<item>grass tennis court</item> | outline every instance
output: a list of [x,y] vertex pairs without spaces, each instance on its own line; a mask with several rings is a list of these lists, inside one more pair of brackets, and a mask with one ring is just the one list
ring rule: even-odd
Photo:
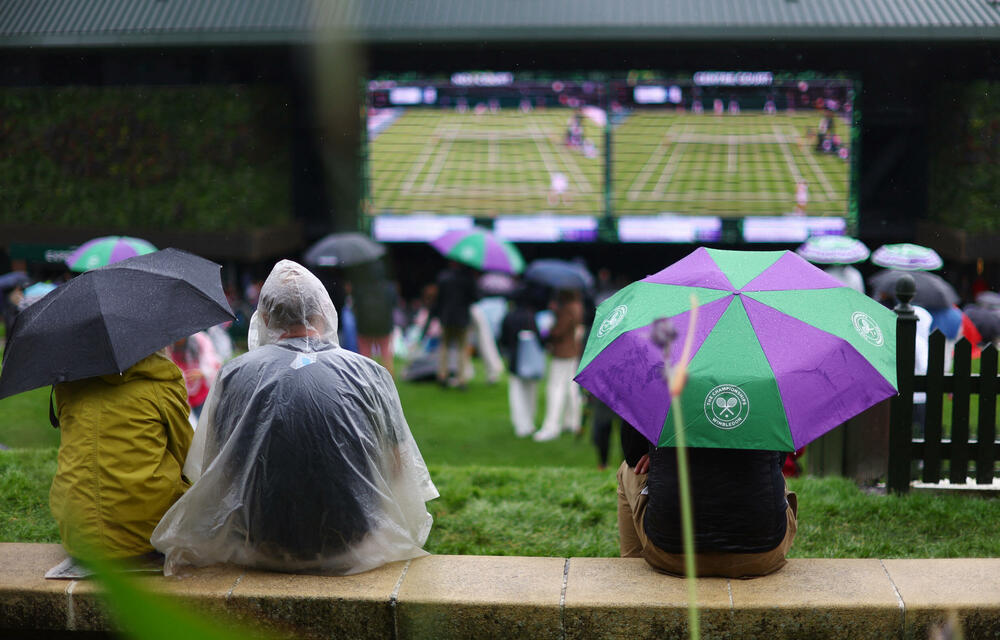
[[[509,109],[481,113],[423,109],[404,110],[372,140],[369,162],[372,213],[448,213],[484,216],[541,212],[600,215],[605,213],[604,126],[584,116],[582,144],[567,145],[566,136],[572,109],[551,109],[526,112]],[[799,182],[807,184],[806,215],[844,215],[848,208],[850,162],[832,153],[815,152],[815,132],[821,116],[816,112],[747,113],[719,115],[650,110],[630,114],[616,121],[612,129],[613,210],[615,214],[676,213],[692,215],[780,215],[795,212]],[[849,149],[849,126],[838,119],[836,126],[844,149]]]
[[[807,215],[844,215],[847,211],[849,162],[833,154],[814,151],[815,133],[820,117],[814,113],[777,114],[747,113],[736,115],[683,114],[663,112],[646,112],[629,116],[615,132],[613,150],[615,167],[615,212],[619,214],[671,212],[686,214],[789,214],[796,209],[796,185],[803,180],[808,188]],[[847,148],[849,135],[845,124],[838,122],[842,145]]]
[[[375,213],[403,213],[424,212],[486,215],[532,213],[548,210],[564,213],[594,213],[603,209],[603,130],[590,120],[584,119],[584,138],[595,145],[590,157],[564,144],[564,135],[571,110],[549,110],[524,113],[511,109],[482,114],[420,109],[407,111],[386,128],[371,144],[370,173],[372,199]],[[554,173],[562,175],[567,182],[563,198],[557,198],[550,205],[549,198]]]

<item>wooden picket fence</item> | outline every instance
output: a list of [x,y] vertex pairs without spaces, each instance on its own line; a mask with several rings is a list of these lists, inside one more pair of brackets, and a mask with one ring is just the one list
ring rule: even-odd
[[[973,477],[978,485],[992,484],[1000,454],[1000,442],[996,441],[997,419],[997,394],[1000,389],[997,348],[991,345],[981,351],[979,373],[973,373],[972,345],[963,338],[954,347],[953,373],[944,372],[946,339],[938,330],[930,336],[927,375],[913,374],[916,319],[907,300],[897,306],[897,376],[899,395],[892,399],[889,435],[888,490],[902,494],[909,491],[914,460],[923,462],[919,480],[926,483],[938,483],[947,478],[951,484],[967,485],[967,478]],[[913,391],[927,393],[924,438],[914,437],[912,422],[914,406]],[[946,413],[945,408],[950,402],[950,410]],[[944,420],[950,416],[950,424]]]

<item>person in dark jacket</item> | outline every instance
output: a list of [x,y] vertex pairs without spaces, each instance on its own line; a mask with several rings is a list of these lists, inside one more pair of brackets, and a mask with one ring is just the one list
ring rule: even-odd
[[[785,454],[781,452],[708,448],[688,448],[694,526],[696,575],[745,578],[769,574],[783,567],[797,529],[797,498],[786,486],[782,471]],[[675,448],[653,448],[632,426],[622,423],[622,447],[626,457],[618,472],[618,516],[621,557],[643,557],[653,568],[668,574],[683,576],[685,571]]]
[[[500,348],[508,362],[509,371],[508,382],[508,397],[511,420],[517,437],[528,437],[535,431],[535,416],[537,409],[537,399],[538,381],[544,374],[545,357],[535,316],[538,310],[537,298],[533,296],[531,290],[526,289],[517,296],[515,306],[505,317],[502,324],[500,336]],[[525,358],[538,359],[533,362],[525,362]],[[528,352],[534,350],[534,355]]]
[[436,318],[441,322],[442,332],[437,379],[440,384],[449,385],[449,366],[450,348],[458,349],[458,370],[451,384],[464,389],[469,362],[468,336],[471,319],[470,307],[478,298],[475,279],[470,269],[451,260],[448,267],[440,273],[437,279],[438,295],[427,321]]
[[393,313],[397,305],[398,297],[395,285],[385,278],[384,268],[381,262],[375,262],[359,271],[352,283],[353,296],[352,300],[358,335],[359,354],[373,359],[377,353],[379,363],[394,377],[394,367],[391,337],[394,325],[393,320]]

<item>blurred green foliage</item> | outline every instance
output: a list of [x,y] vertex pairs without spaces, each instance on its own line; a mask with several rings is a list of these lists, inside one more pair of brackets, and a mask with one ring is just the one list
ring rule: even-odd
[[107,226],[148,229],[219,230],[268,225],[290,220],[290,185],[289,116],[286,96],[280,88],[235,86],[3,88],[0,94],[0,224],[42,224],[61,227]]
[[930,116],[933,126],[929,127],[930,166],[929,179],[929,219],[955,228],[973,232],[1000,232],[1000,217],[996,214],[1000,206],[1000,106],[997,101],[1000,91],[1000,82],[979,81],[947,85],[937,92]]

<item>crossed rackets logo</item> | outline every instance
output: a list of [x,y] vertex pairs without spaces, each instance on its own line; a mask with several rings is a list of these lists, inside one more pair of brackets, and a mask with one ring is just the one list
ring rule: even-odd
[[616,307],[609,313],[599,327],[597,334],[599,338],[602,338],[617,326],[625,317],[628,311],[628,306],[623,304]]
[[864,312],[858,311],[852,314],[852,322],[854,327],[858,334],[872,345],[881,347],[884,343],[884,336],[879,326],[873,318]]
[[721,429],[727,430],[734,429],[745,422],[749,414],[749,400],[745,392],[736,385],[723,384],[715,387],[707,394],[704,403],[704,409],[706,417],[710,423]]

